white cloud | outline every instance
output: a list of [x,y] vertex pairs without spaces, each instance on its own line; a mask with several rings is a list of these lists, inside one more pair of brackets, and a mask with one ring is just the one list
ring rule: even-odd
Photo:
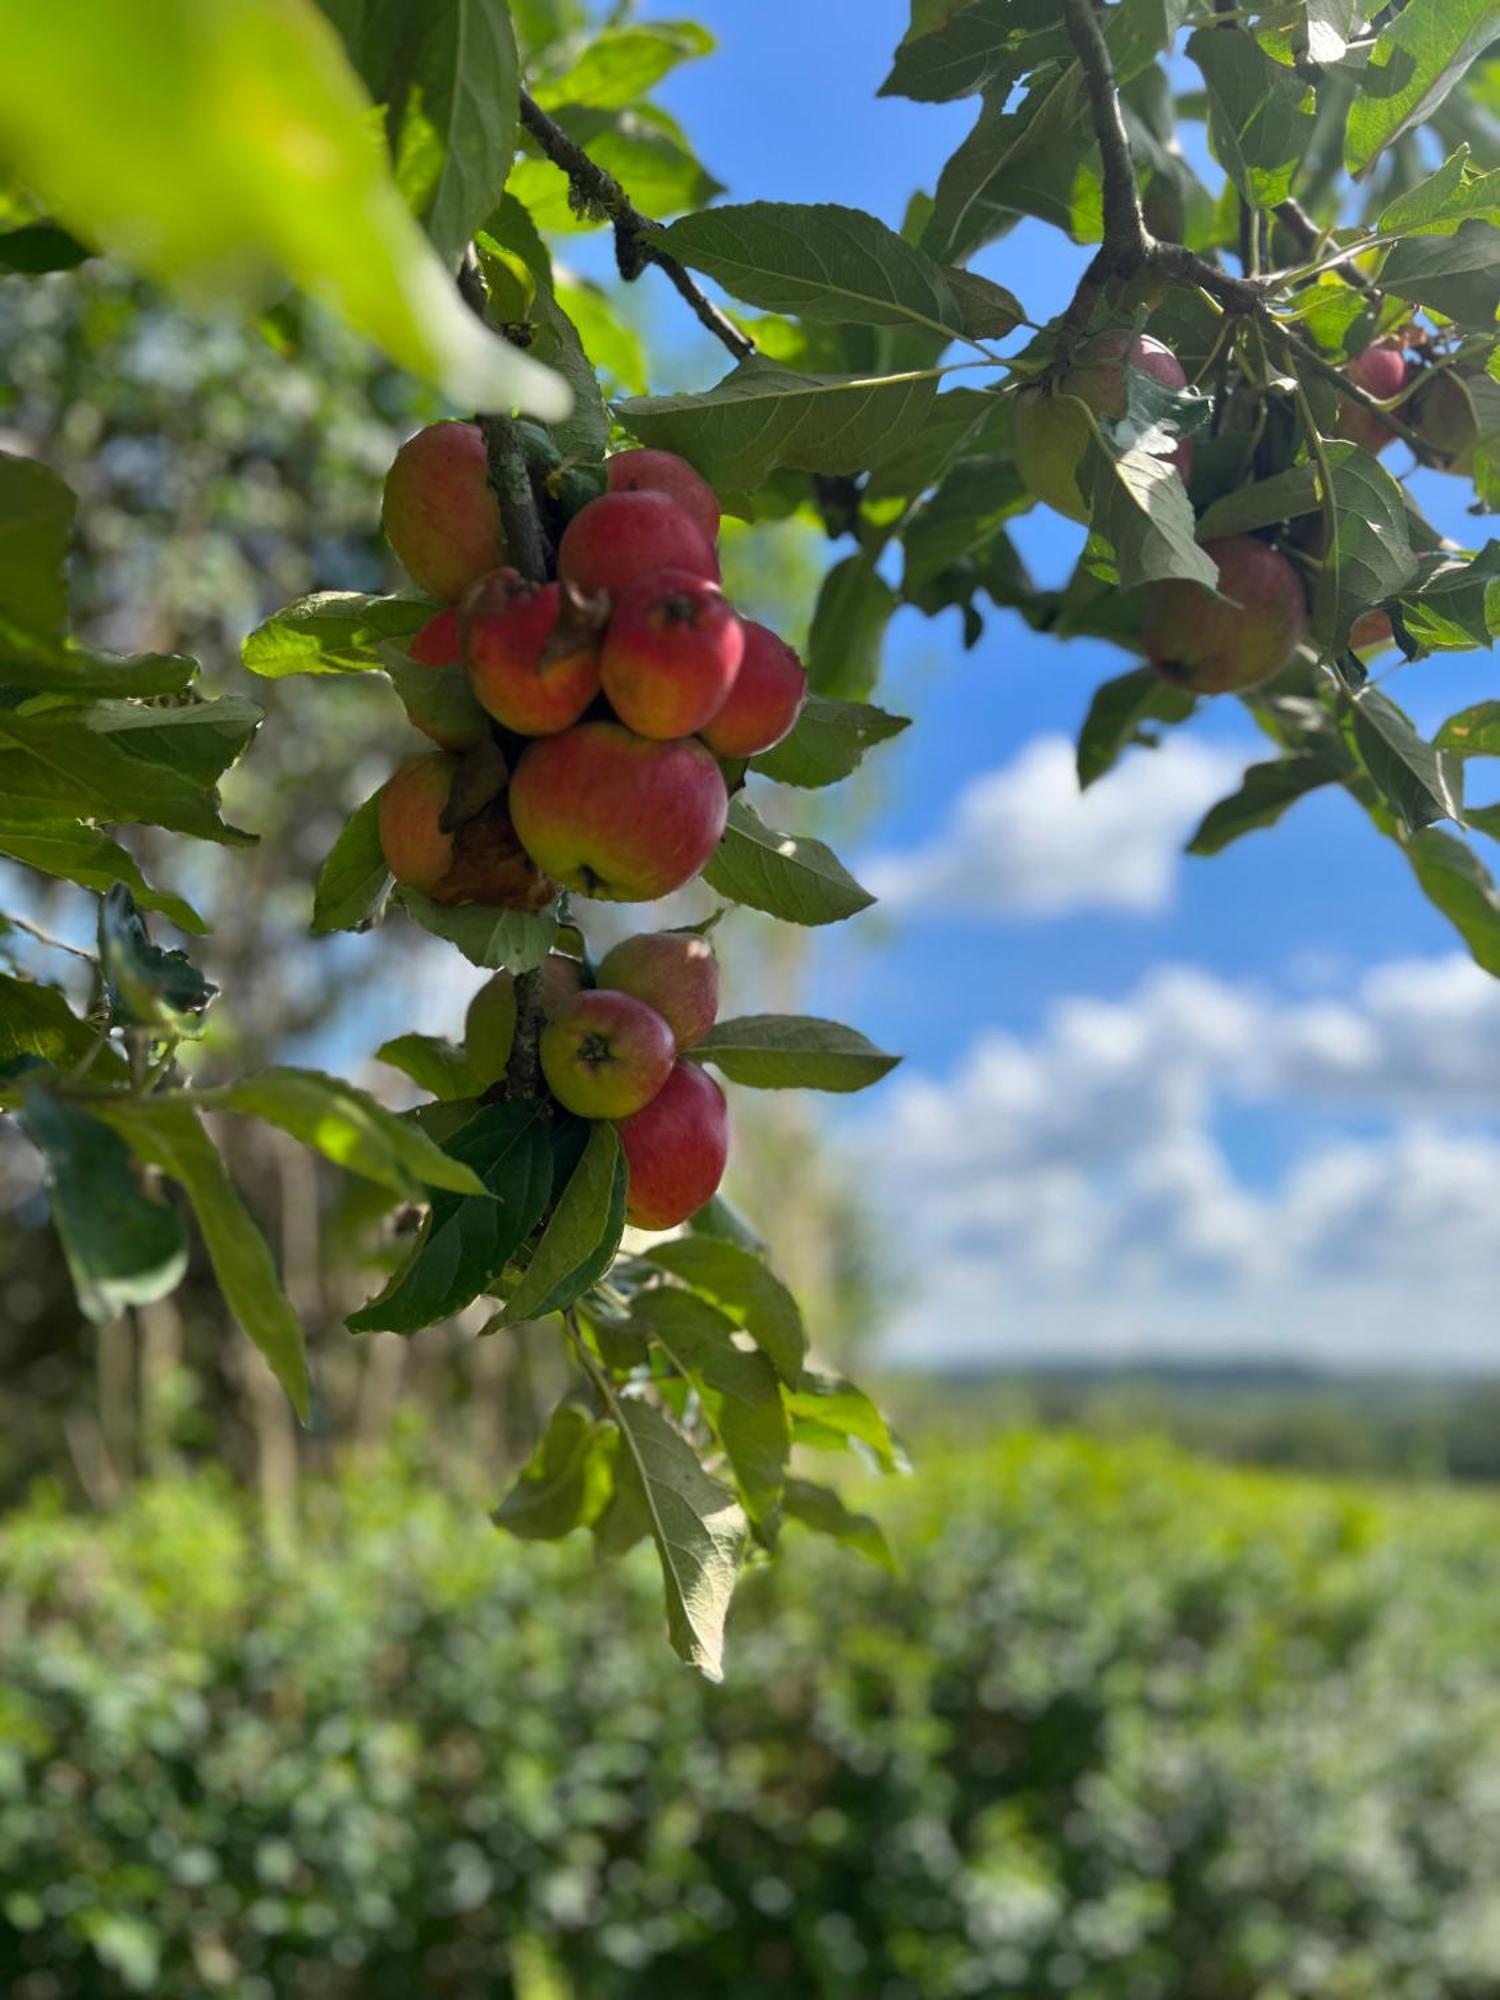
[[970,781],[959,794],[946,824],[933,840],[909,853],[874,856],[859,873],[888,907],[936,911],[959,906],[969,913],[1052,918],[1091,908],[1146,914],[1160,912],[1171,902],[1183,845],[1208,807],[1235,786],[1245,760],[1191,738],[1171,737],[1155,752],[1135,754],[1086,792],[1079,789],[1073,745],[1056,735],[1034,739],[1005,766]]
[[[1382,966],[1338,1006],[1250,994],[1193,968],[1161,970],[1120,1001],[1065,999],[1031,1040],[995,1033],[980,1039],[950,1079],[906,1078],[860,1126],[860,1158],[875,1165],[876,1192],[900,1223],[908,1302],[891,1335],[892,1353],[907,1358],[1258,1354],[1333,1361],[1500,1364],[1500,985],[1457,957]],[[1223,1115],[1245,1106],[1282,1113],[1301,1150],[1277,1175],[1256,1179],[1241,1172],[1219,1135]]]

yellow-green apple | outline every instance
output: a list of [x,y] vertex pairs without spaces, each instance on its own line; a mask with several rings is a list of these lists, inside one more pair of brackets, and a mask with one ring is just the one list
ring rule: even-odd
[[1461,374],[1451,369],[1429,373],[1420,380],[1403,412],[1406,421],[1420,434],[1431,455],[1424,460],[1434,468],[1467,477],[1472,472],[1474,451],[1481,433],[1472,398]]
[[716,1020],[719,1002],[719,963],[707,938],[684,930],[632,935],[620,941],[605,954],[597,970],[598,987],[626,993],[650,1005],[667,1021],[679,1050],[689,1049],[701,1040]]
[[567,525],[558,548],[559,577],[585,600],[603,592],[615,597],[637,579],[667,567],[718,582],[720,572],[714,549],[692,517],[665,492],[646,489],[605,494],[584,506]]
[[[1343,373],[1355,384],[1377,399],[1385,401],[1398,396],[1406,384],[1409,369],[1399,341],[1381,340],[1366,347],[1345,366]],[[1379,454],[1396,436],[1380,414],[1348,399],[1339,402],[1335,425],[1338,435],[1359,445],[1372,454]]]
[[[1171,388],[1185,388],[1187,377],[1171,348],[1153,337],[1117,327],[1100,332],[1079,345],[1068,367],[1049,384],[1022,389],[1014,404],[1012,442],[1016,467],[1026,487],[1054,509],[1076,520],[1087,520],[1089,512],[1077,475],[1094,430],[1091,419],[1118,420],[1127,414],[1129,389],[1127,370],[1134,369]],[[1184,441],[1162,454],[1174,464],[1185,481],[1191,475],[1192,443]]]
[[1202,545],[1218,570],[1218,595],[1194,580],[1173,578],[1149,586],[1143,622],[1143,639],[1152,665],[1172,683],[1195,695],[1244,690],[1272,677],[1289,663],[1306,633],[1306,600],[1299,573],[1282,554],[1253,536],[1239,534]]
[[650,901],[672,892],[692,878],[710,857],[722,836],[727,812],[727,791],[716,759],[696,738],[658,743],[609,720],[589,720],[557,735],[528,743],[515,769],[508,798],[521,840],[541,868],[567,886],[598,900]]
[[478,577],[504,562],[505,548],[500,509],[489,480],[484,442],[477,424],[444,420],[418,432],[399,449],[385,483],[382,518],[385,533],[400,560],[420,587],[444,603],[455,603]]
[[723,1092],[698,1064],[679,1060],[652,1101],[617,1126],[628,1169],[627,1218],[635,1227],[662,1231],[687,1220],[715,1194],[722,1178],[728,1154],[728,1117]]
[[714,490],[685,459],[670,451],[640,447],[615,453],[605,464],[609,492],[651,490],[667,494],[692,518],[710,544],[716,543],[720,526],[720,510]]
[[566,603],[556,582],[530,583],[511,568],[498,569],[483,578],[465,595],[459,616],[464,664],[470,686],[481,707],[508,729],[530,737],[554,734],[575,722],[594,698],[599,688],[599,646],[597,632]]
[[768,749],[781,740],[794,726],[806,695],[807,675],[796,652],[764,625],[744,619],[744,646],[738,673],[722,708],[699,733],[715,754],[727,758],[748,757]]
[[[498,1080],[505,1072],[513,1046],[517,1020],[517,1007],[514,976],[503,968],[475,992],[465,1016],[464,1046],[472,1068],[486,1086]],[[549,953],[539,968],[539,1004],[543,1021],[550,1019],[560,1005],[582,989],[584,970],[579,961],[559,952]]]
[[628,586],[616,597],[604,640],[599,672],[604,692],[620,720],[643,736],[665,740],[695,734],[716,716],[733,690],[745,642],[741,623],[717,584],[679,569],[663,569]]
[[399,768],[381,789],[377,811],[380,843],[388,868],[397,881],[431,895],[452,867],[454,853],[453,837],[440,826],[441,816],[446,808],[458,760],[439,751],[411,760]]
[[560,1005],[543,1027],[538,1044],[541,1067],[551,1093],[564,1108],[586,1118],[624,1119],[648,1105],[670,1077],[676,1058],[675,1042],[667,1022],[652,1006],[622,991],[583,990]]

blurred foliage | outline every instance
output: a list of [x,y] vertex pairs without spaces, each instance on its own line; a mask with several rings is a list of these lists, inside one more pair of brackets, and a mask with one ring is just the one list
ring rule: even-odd
[[245,1506],[215,1477],[151,1483],[101,1525],[39,1499],[0,1533],[0,1620],[8,1667],[0,1711],[0,1987],[11,2000],[308,1996],[614,2000],[636,1995],[932,2000],[975,1994],[1103,2000],[1489,2000],[1498,1993],[1496,1856],[1500,1851],[1500,1575],[1493,1501],[1207,1470],[1166,1449],[1015,1435],[989,1453],[934,1461],[884,1510],[908,1568],[898,1579],[818,1544],[748,1578],[732,1624],[738,1671],[724,1690],[663,1667],[650,1558],[595,1575],[580,1543],[520,1549],[480,1525],[472,1495],[448,1496],[391,1459],[307,1490],[295,1563],[267,1554]]

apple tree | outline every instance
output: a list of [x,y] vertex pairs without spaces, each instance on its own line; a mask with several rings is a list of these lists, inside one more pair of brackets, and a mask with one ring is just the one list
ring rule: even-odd
[[[879,1529],[790,1463],[793,1445],[901,1462],[878,1408],[851,1383],[809,1364],[804,1320],[765,1243],[719,1193],[739,1089],[861,1090],[895,1061],[843,1023],[774,1014],[721,1017],[718,978],[748,909],[799,927],[846,922],[872,899],[785,802],[839,783],[906,723],[875,704],[885,630],[899,609],[956,614],[966,647],[995,615],[1116,643],[1133,663],[1096,689],[1077,747],[1082,785],[1217,698],[1244,702],[1268,747],[1191,843],[1212,854],[1322,788],[1343,787],[1484,966],[1500,973],[1500,894],[1471,840],[1496,834],[1498,809],[1463,807],[1465,760],[1500,753],[1500,702],[1455,714],[1429,741],[1378,683],[1389,666],[1489,644],[1500,620],[1500,550],[1459,548],[1433,528],[1387,458],[1467,481],[1477,515],[1500,501],[1500,36],[1500,6],[1417,0],[1368,15],[1348,0],[1197,10],[1185,0],[917,0],[882,90],[922,102],[978,101],[973,130],[896,227],[842,205],[718,200],[721,190],[651,91],[712,41],[701,28],[563,0],[168,0],[148,51],[110,0],[12,11],[0,79],[1,267],[58,273],[103,250],[188,295],[256,316],[298,285],[442,393],[455,413],[402,445],[380,503],[408,584],[386,595],[323,592],[275,611],[244,642],[245,692],[202,700],[186,657],[108,657],[69,634],[66,570],[74,496],[38,461],[0,456],[0,856],[99,897],[83,1005],[37,967],[56,942],[15,910],[0,993],[3,1103],[46,1161],[53,1215],[85,1315],[99,1323],[178,1284],[188,1253],[184,1199],[228,1303],[304,1415],[312,1396],[301,1328],[213,1138],[220,1117],[266,1120],[421,1219],[386,1283],[348,1326],[410,1334],[480,1303],[485,1337],[544,1319],[571,1356],[573,1382],[496,1516],[522,1538],[589,1529],[603,1554],[654,1542],[677,1651],[716,1674],[735,1576],[792,1518],[882,1558]],[[204,1087],[182,1058],[215,995],[188,955],[152,940],[152,920],[201,933],[206,917],[143,873],[133,827],[235,847],[215,789],[259,726],[251,676],[384,675],[420,734],[308,884],[315,934],[410,925],[486,972],[460,1046],[412,1029],[376,1051],[424,1100],[400,1115],[335,1076],[283,1065]],[[799,517],[833,545],[803,652],[739,613],[719,585],[720,514],[751,524]],[[606,291],[568,272],[568,236],[607,234],[622,284],[666,284],[727,358],[722,380],[694,393],[641,394],[637,340]],[[1037,324],[1004,240],[1027,217],[1076,245],[1077,289],[1058,318]],[[1081,524],[1077,566],[1059,590],[1032,581],[1007,525],[1039,505]],[[657,920],[602,951],[601,905],[652,904],[696,882],[710,913],[696,924]]]

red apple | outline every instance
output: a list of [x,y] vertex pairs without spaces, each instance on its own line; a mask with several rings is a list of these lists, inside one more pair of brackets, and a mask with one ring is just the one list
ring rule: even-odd
[[467,594],[458,615],[468,681],[480,706],[508,729],[527,736],[552,735],[577,721],[599,689],[598,637],[590,627],[565,615],[558,583],[531,583],[504,567],[482,578]]
[[431,895],[453,865],[453,838],[438,825],[447,803],[458,762],[440,751],[410,761],[399,768],[380,791],[378,809],[379,840],[388,867],[397,881]]
[[[1405,385],[1408,374],[1407,362],[1398,341],[1382,340],[1367,346],[1347,364],[1343,372],[1351,381],[1371,395],[1383,401],[1398,395]],[[1376,455],[1394,440],[1395,434],[1377,413],[1346,399],[1338,404],[1335,427],[1339,436],[1354,442]]]
[[526,746],[510,785],[510,805],[521,840],[540,867],[571,888],[604,901],[649,901],[682,887],[707,862],[723,834],[728,791],[713,755],[694,738],[665,743],[644,738],[614,721],[593,720]]
[[664,740],[694,734],[719,713],[735,684],[744,644],[742,625],[718,586],[683,570],[666,569],[634,583],[618,595],[605,637],[599,675],[605,693],[621,721],[641,735]]
[[587,1118],[626,1118],[650,1104],[672,1073],[677,1054],[670,1026],[654,1008],[624,992],[588,989],[563,1002],[543,1028],[538,1045],[542,1071],[553,1096],[568,1110]]
[[669,451],[650,448],[632,448],[614,454],[605,464],[609,492],[650,490],[665,493],[687,512],[711,545],[717,541],[720,525],[720,511],[714,490],[685,459]]
[[717,1016],[719,1001],[719,965],[709,940],[692,932],[668,931],[627,937],[612,947],[598,964],[597,986],[634,996],[654,1008],[667,1021],[679,1050],[691,1048],[710,1030]]
[[738,674],[723,706],[699,734],[720,758],[748,757],[768,749],[788,734],[796,721],[806,695],[807,675],[795,651],[765,626],[746,619],[743,623],[744,647]]
[[445,420],[419,431],[399,449],[385,482],[382,523],[393,549],[418,586],[445,603],[455,603],[480,575],[504,562],[505,548],[499,505],[489,483],[485,446],[477,424]]
[[669,567],[717,582],[720,571],[712,546],[689,514],[665,493],[652,490],[605,493],[582,508],[565,529],[558,550],[558,575],[585,600],[603,591],[614,598],[637,579]]
[[687,1220],[715,1194],[722,1178],[728,1153],[728,1118],[724,1095],[715,1082],[695,1063],[678,1060],[660,1091],[644,1108],[620,1122],[617,1127],[628,1166],[627,1218],[635,1227],[662,1231]]
[[[1016,398],[1013,419],[1013,449],[1017,470],[1029,490],[1057,511],[1082,522],[1090,510],[1076,478],[1094,430],[1088,413],[1101,420],[1119,420],[1128,409],[1127,369],[1136,369],[1171,388],[1185,387],[1187,378],[1172,350],[1152,337],[1116,327],[1099,333],[1079,345],[1068,368],[1050,385],[1025,388]],[[1165,453],[1185,480],[1191,475],[1192,443],[1184,441]]]
[[1192,580],[1170,579],[1149,587],[1142,632],[1151,664],[1173,683],[1196,695],[1243,690],[1272,677],[1289,663],[1306,633],[1306,600],[1299,573],[1283,555],[1252,535],[1238,535],[1202,545],[1217,567],[1219,596]]

